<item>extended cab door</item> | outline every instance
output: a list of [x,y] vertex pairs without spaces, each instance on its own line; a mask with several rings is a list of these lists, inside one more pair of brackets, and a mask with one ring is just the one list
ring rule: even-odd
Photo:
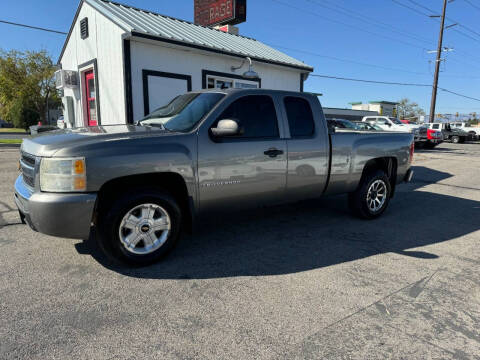
[[[198,168],[200,211],[224,209],[235,209],[270,204],[282,200],[285,194],[286,182],[287,156],[286,141],[283,137],[283,130],[280,126],[278,110],[272,97],[268,95],[249,95],[241,96],[237,95],[230,95],[217,111],[219,115],[207,120],[200,128],[198,139]],[[234,120],[240,125],[241,133],[235,136],[221,137],[215,137],[210,129],[216,127],[219,121],[225,119]]]
[[317,99],[310,96],[298,96],[288,95],[280,99],[284,110],[284,117],[287,123],[285,126],[287,134],[288,162],[287,185],[287,196],[288,200],[299,200],[317,197],[321,196],[327,184],[328,178],[329,154],[329,143],[328,132],[321,107]]

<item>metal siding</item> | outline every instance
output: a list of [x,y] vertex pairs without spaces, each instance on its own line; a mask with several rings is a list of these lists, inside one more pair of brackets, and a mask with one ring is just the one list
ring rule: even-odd
[[132,31],[158,37],[206,47],[216,50],[220,50],[233,53],[239,55],[247,56],[277,63],[301,67],[308,71],[312,71],[312,68],[308,65],[266,45],[256,40],[241,36],[226,33],[210,28],[197,25],[181,20],[126,6],[105,0],[85,0],[107,17],[124,28],[128,28]]

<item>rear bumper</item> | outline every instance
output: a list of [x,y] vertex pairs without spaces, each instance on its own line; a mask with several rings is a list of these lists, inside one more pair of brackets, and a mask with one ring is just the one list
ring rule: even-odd
[[17,179],[15,185],[15,202],[21,214],[25,216],[25,220],[30,227],[35,231],[52,236],[79,239],[86,239],[89,237],[92,218],[97,196],[96,194],[71,194],[49,193],[33,192],[25,186],[21,174]]

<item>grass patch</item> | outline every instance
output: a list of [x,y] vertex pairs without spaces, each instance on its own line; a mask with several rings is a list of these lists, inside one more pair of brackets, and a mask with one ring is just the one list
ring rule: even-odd
[[23,140],[21,139],[0,139],[0,144],[21,144]]
[[25,129],[15,128],[0,128],[0,133],[26,133]]

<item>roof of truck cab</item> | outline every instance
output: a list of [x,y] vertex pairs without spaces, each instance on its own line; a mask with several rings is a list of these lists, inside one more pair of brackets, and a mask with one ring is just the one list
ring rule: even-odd
[[71,28],[59,59],[61,60],[82,5],[87,3],[122,29],[133,36],[166,42],[221,54],[245,58],[249,57],[256,61],[294,68],[308,72],[312,72],[314,68],[253,38],[232,34],[179,19],[115,2],[106,0],[81,0]]

